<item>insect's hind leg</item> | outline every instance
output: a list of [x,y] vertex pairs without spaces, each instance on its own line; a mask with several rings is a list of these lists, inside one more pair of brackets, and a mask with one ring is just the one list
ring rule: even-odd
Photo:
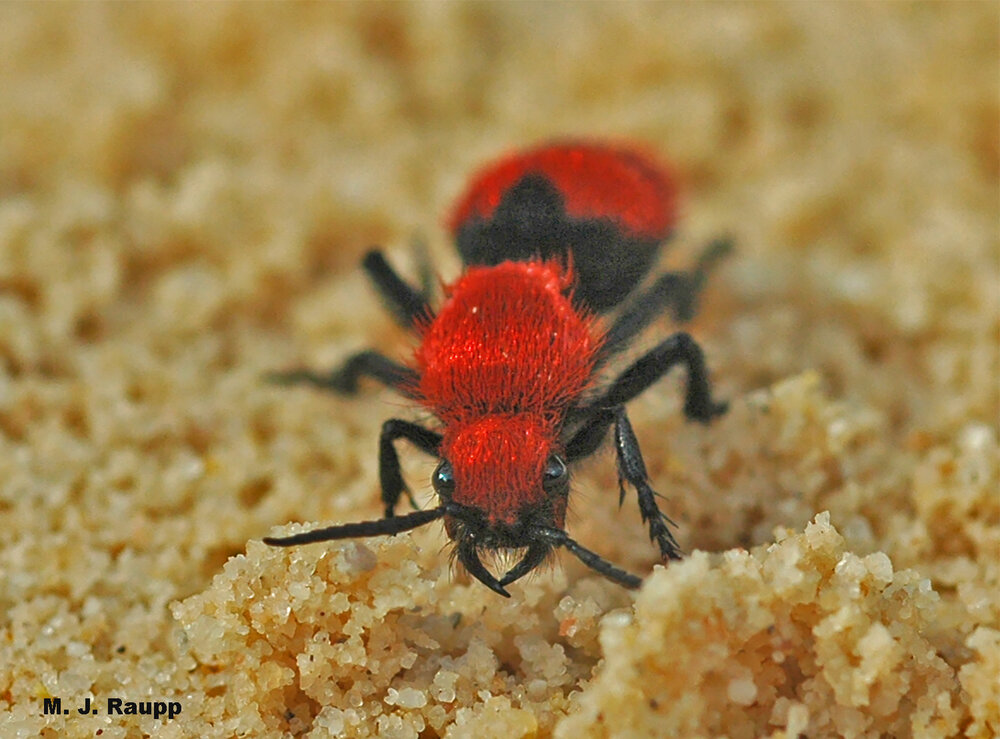
[[425,251],[418,246],[416,250],[420,264],[422,284],[421,289],[415,288],[398,275],[379,250],[374,249],[367,252],[362,261],[362,266],[375,288],[398,323],[404,328],[413,329],[422,320],[432,315],[428,297],[429,283],[428,275],[429,266]]
[[373,379],[408,396],[412,395],[413,390],[417,382],[417,374],[414,370],[372,350],[366,350],[349,357],[339,368],[327,373],[318,372],[304,368],[298,368],[287,371],[270,373],[265,376],[266,381],[281,385],[306,384],[345,395],[357,393],[359,380],[365,376]]
[[712,241],[703,251],[691,271],[668,272],[660,276],[650,287],[631,299],[607,332],[602,350],[602,356],[609,357],[624,349],[627,344],[663,312],[669,310],[678,322],[686,322],[696,314],[698,299],[707,281],[708,275],[718,262],[732,251],[732,241],[726,237]]

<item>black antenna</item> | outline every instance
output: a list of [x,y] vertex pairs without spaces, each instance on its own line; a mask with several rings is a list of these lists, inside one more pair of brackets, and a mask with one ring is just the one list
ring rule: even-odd
[[344,524],[305,532],[285,537],[266,537],[262,540],[268,545],[285,547],[289,546],[342,539],[386,535],[393,535],[419,527],[445,516],[448,510],[442,506],[434,509],[419,511],[404,516],[385,518],[377,520]]
[[567,549],[591,569],[609,579],[631,589],[637,589],[641,584],[641,578],[617,567],[597,554],[580,545],[563,530],[544,527],[536,527],[533,532],[539,539],[544,539],[553,546],[561,546]]

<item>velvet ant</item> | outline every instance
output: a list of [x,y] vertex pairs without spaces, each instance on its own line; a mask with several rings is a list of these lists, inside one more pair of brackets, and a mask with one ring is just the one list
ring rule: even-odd
[[[271,376],[280,383],[307,383],[344,394],[356,393],[361,377],[377,380],[420,404],[438,420],[434,430],[397,418],[384,422],[379,441],[379,468],[385,519],[346,524],[263,541],[277,546],[400,533],[443,518],[457,558],[470,574],[498,594],[510,597],[505,587],[540,566],[557,547],[566,548],[593,570],[629,588],[642,581],[574,541],[564,529],[570,479],[569,466],[595,452],[613,426],[621,505],[627,483],[636,490],[641,514],[664,559],[682,556],[669,526],[673,524],[659,509],[625,405],[677,365],[688,374],[684,415],[703,424],[725,411],[727,404],[713,400],[702,351],[687,333],[674,333],[608,383],[599,379],[604,366],[659,314],[668,309],[681,321],[690,318],[710,267],[730,248],[726,239],[709,244],[691,272],[666,272],[641,291],[634,289],[649,271],[676,218],[676,191],[672,179],[644,153],[630,148],[570,140],[507,156],[482,170],[455,205],[449,224],[466,267],[459,279],[444,286],[444,302],[434,311],[426,287],[417,289],[398,276],[379,250],[368,252],[362,264],[371,281],[401,323],[415,332],[420,342],[411,360],[404,365],[370,349],[356,354],[329,375],[298,369]],[[402,476],[395,443],[402,438],[440,461],[431,479],[440,505],[397,517],[394,510],[404,492],[417,509]],[[481,555],[525,550],[519,560],[499,579],[484,566]],[[618,309],[607,327],[598,314]]]

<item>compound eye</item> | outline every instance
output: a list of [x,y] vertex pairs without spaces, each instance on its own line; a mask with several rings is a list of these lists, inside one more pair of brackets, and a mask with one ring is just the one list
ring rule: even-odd
[[568,471],[565,463],[559,455],[553,455],[548,458],[544,471],[543,484],[544,489],[549,489],[556,488],[566,483],[568,476]]
[[432,481],[433,486],[438,494],[442,496],[450,496],[454,491],[455,485],[453,468],[447,460],[442,460],[433,474]]

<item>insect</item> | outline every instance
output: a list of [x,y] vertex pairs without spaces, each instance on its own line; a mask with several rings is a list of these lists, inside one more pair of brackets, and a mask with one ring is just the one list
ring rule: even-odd
[[[711,266],[731,248],[726,239],[710,243],[690,272],[668,272],[637,290],[674,225],[676,193],[672,179],[649,157],[632,148],[569,140],[513,154],[482,169],[456,203],[449,224],[466,266],[462,275],[444,287],[444,302],[434,311],[426,288],[416,288],[399,276],[378,250],[369,251],[361,265],[400,323],[416,333],[420,345],[405,364],[372,350],[359,352],[329,374],[300,369],[271,376],[280,383],[306,383],[343,394],[354,394],[365,377],[395,389],[434,415],[434,429],[394,417],[383,424],[379,440],[379,471],[385,518],[263,540],[277,546],[401,533],[442,518],[456,557],[470,574],[499,595],[510,597],[506,587],[543,564],[557,548],[566,549],[595,571],[629,588],[642,581],[573,540],[564,529],[572,465],[597,451],[612,428],[622,505],[629,485],[636,491],[641,515],[665,560],[682,556],[670,527],[674,523],[661,512],[624,405],[678,365],[686,370],[685,416],[705,424],[727,408],[712,395],[702,350],[686,332],[672,334],[609,381],[604,379],[605,366],[656,317],[668,309],[681,321],[690,318]],[[439,461],[431,481],[438,498],[437,507],[397,516],[395,510],[403,494],[418,508],[403,478],[395,444],[402,439]],[[482,556],[524,552],[499,578],[484,565]]]

